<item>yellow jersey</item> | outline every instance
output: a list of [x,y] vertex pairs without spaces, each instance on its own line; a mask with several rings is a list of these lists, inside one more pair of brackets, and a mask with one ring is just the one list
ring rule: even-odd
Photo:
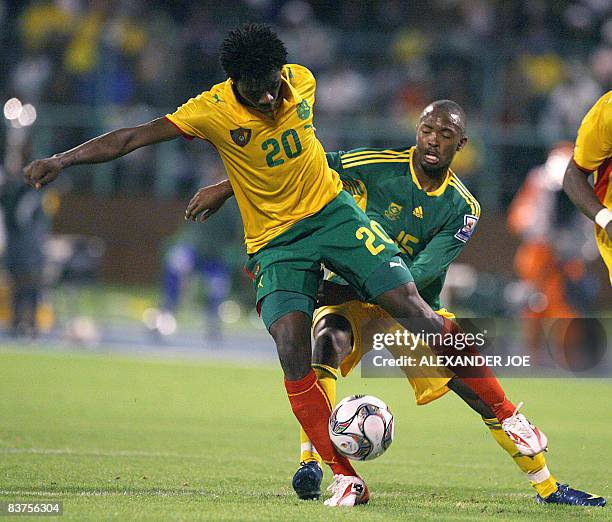
[[612,90],[604,94],[589,111],[584,118],[579,129],[574,150],[574,161],[579,168],[585,172],[594,172],[594,190],[601,203],[608,208],[612,208],[612,184],[611,180],[612,164]]
[[241,104],[236,97],[231,79],[219,84],[191,99],[167,117],[187,138],[197,137],[211,142],[217,149],[225,165],[243,220],[247,253],[255,253],[271,240],[300,220],[316,213],[337,196],[342,189],[342,184],[337,173],[328,166],[323,147],[316,136],[313,124],[313,107],[315,99],[315,78],[307,68],[296,64],[287,64],[281,71],[281,104],[271,117]]

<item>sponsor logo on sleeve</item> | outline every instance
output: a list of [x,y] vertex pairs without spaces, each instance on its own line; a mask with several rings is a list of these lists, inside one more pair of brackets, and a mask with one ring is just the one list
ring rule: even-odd
[[464,224],[457,232],[454,236],[457,239],[465,243],[467,242],[475,230],[478,219],[477,217],[467,214],[469,215],[464,215]]

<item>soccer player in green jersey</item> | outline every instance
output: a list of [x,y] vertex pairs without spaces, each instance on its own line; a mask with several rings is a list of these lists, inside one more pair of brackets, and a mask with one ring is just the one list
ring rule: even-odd
[[[327,153],[328,164],[340,175],[345,190],[352,194],[359,206],[393,238],[402,251],[402,257],[413,275],[419,293],[429,305],[441,315],[450,318],[455,316],[440,306],[440,295],[450,263],[459,255],[475,230],[480,214],[480,204],[449,167],[455,155],[466,143],[464,113],[460,106],[448,99],[431,103],[422,113],[417,130],[417,146],[389,149],[358,149],[353,151]],[[313,354],[313,367],[330,402],[335,403],[337,374],[348,375],[372,346],[363,339],[362,326],[375,319],[377,331],[393,333],[402,328],[378,306],[364,302],[342,278],[334,274],[326,282],[324,299],[340,303],[319,308],[313,318],[315,344]],[[452,390],[480,415],[493,438],[514,460],[536,491],[538,501],[583,505],[603,505],[604,499],[559,484],[549,471],[543,453],[530,457],[520,454],[488,406],[460,379],[446,368],[407,366],[402,368],[414,391],[417,404],[427,404]],[[304,431],[300,429],[301,465],[294,477],[293,486],[299,497],[305,499],[318,498],[322,473],[319,456]],[[434,355],[422,342],[415,350],[390,348],[395,359],[405,354],[420,360],[423,355]]]
[[[352,194],[357,203],[399,246],[402,258],[413,274],[418,291],[427,303],[442,316],[452,319],[453,315],[441,307],[440,295],[449,265],[460,253],[475,230],[480,214],[480,204],[451,170],[450,165],[456,153],[465,146],[465,115],[460,106],[448,99],[431,103],[423,112],[417,125],[417,146],[389,149],[360,149],[348,152],[327,153],[328,164],[340,175],[344,189]],[[377,306],[364,302],[343,279],[334,274],[326,280],[324,300],[336,303],[318,308],[313,319],[315,343],[313,354],[313,366],[320,384],[330,403],[335,404],[337,373],[347,376],[371,347],[362,342],[362,325],[374,319],[379,327],[393,333],[402,327]],[[606,499],[559,484],[551,474],[542,453],[529,457],[520,453],[491,410],[466,384],[448,369],[407,366],[402,368],[414,391],[417,404],[427,404],[452,390],[480,415],[493,438],[513,459],[537,492],[538,502],[602,506]],[[321,459],[305,433],[301,429],[301,464],[293,479],[293,486],[300,499],[319,498],[322,476]],[[411,353],[419,361],[422,355],[433,354],[428,346],[420,344]],[[401,350],[391,350],[394,357],[402,355]],[[217,205],[209,205],[209,214],[215,211]]]

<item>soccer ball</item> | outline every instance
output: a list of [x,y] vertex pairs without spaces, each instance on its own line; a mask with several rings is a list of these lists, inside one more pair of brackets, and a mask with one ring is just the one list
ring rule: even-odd
[[354,395],[343,399],[336,407],[329,418],[329,434],[332,442],[339,453],[353,460],[371,460],[378,457],[384,453],[392,442],[394,433],[394,418],[388,407],[382,400],[370,395]]

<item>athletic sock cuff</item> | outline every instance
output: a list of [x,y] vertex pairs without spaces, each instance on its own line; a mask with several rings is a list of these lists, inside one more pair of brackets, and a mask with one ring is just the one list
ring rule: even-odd
[[316,383],[317,379],[314,370],[310,369],[307,375],[303,378],[295,381],[291,381],[285,378],[285,388],[289,394],[294,395],[303,393],[307,391]]
[[547,465],[544,465],[544,467],[538,471],[531,473],[527,474],[529,481],[537,484],[543,482],[548,479],[549,479],[551,475]]
[[[312,368],[317,372],[322,372],[325,376],[333,378],[335,380],[337,380],[337,375],[338,371],[337,369],[327,365],[314,363],[316,364],[312,364]],[[319,378],[321,377],[316,373]]]
[[482,417],[482,419],[485,425],[490,429],[496,429],[494,430],[502,429],[500,421],[495,417],[491,418]]

